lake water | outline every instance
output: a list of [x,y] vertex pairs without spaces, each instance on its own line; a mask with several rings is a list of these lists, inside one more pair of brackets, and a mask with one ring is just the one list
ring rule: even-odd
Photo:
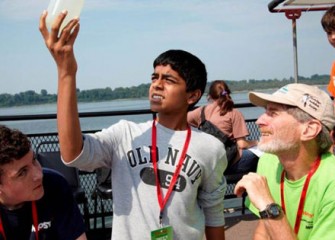
[[[137,99],[117,100],[100,102],[82,103],[78,103],[79,112],[98,112],[107,111],[130,110],[150,109],[148,98],[146,99]],[[146,114],[142,115],[116,116],[110,117],[106,117],[84,118],[80,119],[81,126],[83,131],[88,130],[98,130],[104,128],[106,128],[122,119],[130,120],[136,122],[142,122],[152,118],[151,114]],[[56,120],[40,120],[10,121],[0,122],[0,124],[4,124],[10,127],[19,129],[20,130],[27,134],[36,133],[44,133],[57,132]],[[4,108],[0,108],[0,116],[23,115],[48,114],[56,113],[56,104],[46,104],[42,105],[35,105]],[[239,109],[243,114],[246,119],[254,119],[264,112],[264,108],[254,107],[249,108],[243,108]],[[231,94],[235,103],[249,103],[248,96],[248,92],[240,92]],[[199,101],[198,105],[205,105],[207,101],[205,96]],[[263,92],[271,93],[275,90],[264,90]]]

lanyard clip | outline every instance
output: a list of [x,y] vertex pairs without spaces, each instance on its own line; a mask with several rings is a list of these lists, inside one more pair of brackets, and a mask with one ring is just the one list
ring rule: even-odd
[[162,221],[163,217],[163,213],[161,211],[159,217],[159,224],[161,229],[163,226]]

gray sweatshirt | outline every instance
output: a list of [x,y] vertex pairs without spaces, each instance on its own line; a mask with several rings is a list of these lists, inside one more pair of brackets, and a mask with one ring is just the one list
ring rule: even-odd
[[[123,120],[98,133],[85,135],[83,149],[80,155],[67,165],[77,167],[82,170],[90,171],[103,166],[112,168],[113,207],[114,211],[112,233],[112,240],[150,240],[151,231],[160,228],[159,221],[160,209],[157,196],[155,177],[150,154],[152,131],[152,121],[140,124]],[[222,143],[212,136],[192,128],[191,139],[188,149],[179,177],[170,197],[167,202],[163,212],[163,226],[172,226],[174,239],[185,240],[203,240],[205,226],[224,226],[223,202],[226,185],[223,173],[227,165],[226,154]],[[157,123],[157,153],[159,173],[162,193],[165,196],[178,162],[185,143],[187,131],[177,131],[169,129]]]

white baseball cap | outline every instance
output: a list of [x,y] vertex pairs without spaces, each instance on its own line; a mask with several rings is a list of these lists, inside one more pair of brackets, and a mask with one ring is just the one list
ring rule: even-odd
[[305,84],[297,83],[292,83],[294,84],[289,84],[281,88],[272,94],[252,92],[249,93],[249,99],[251,103],[257,106],[265,107],[269,102],[277,103],[291,106],[295,106],[299,108],[310,115],[314,118],[318,120],[329,130],[333,129],[335,123],[334,106],[332,101],[330,97],[326,92],[315,86]]

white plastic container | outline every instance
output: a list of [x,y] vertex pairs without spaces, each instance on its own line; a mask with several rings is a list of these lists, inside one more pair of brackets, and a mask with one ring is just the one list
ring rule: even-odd
[[50,29],[55,19],[63,10],[67,10],[69,12],[68,13],[61,26],[59,31],[60,31],[65,27],[68,22],[74,18],[79,17],[84,3],[84,0],[50,0],[49,5],[47,9],[48,13],[46,20],[47,27]]

